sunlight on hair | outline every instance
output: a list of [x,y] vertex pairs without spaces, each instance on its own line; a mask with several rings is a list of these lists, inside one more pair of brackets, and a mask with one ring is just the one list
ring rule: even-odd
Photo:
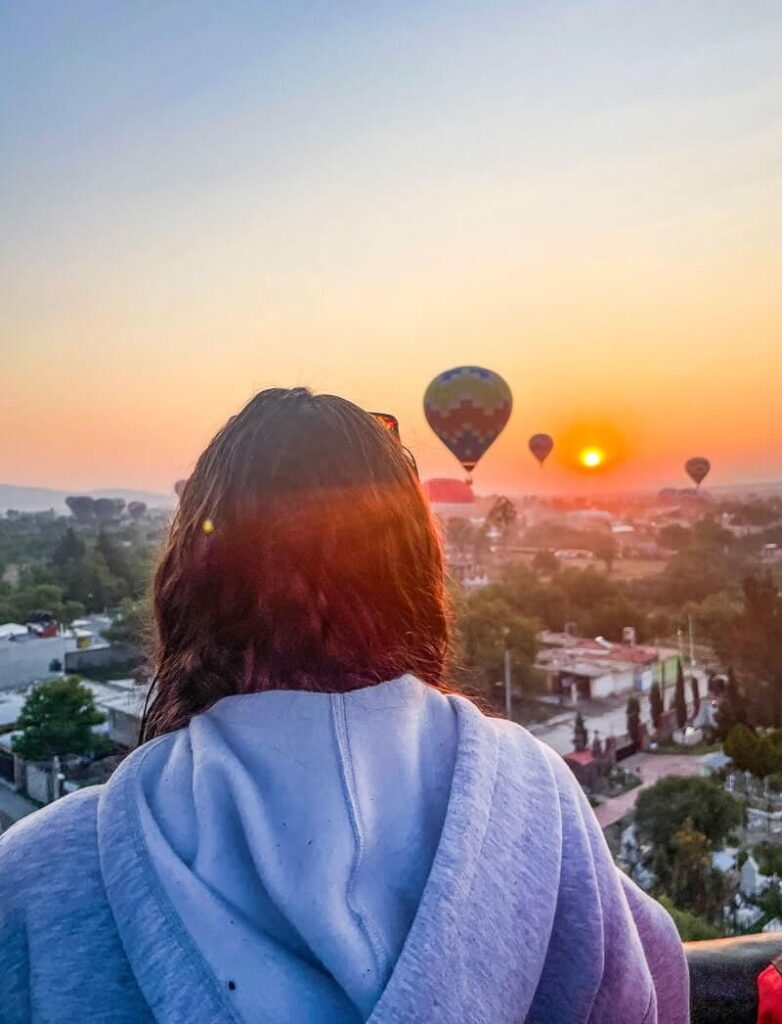
[[203,521],[202,526],[202,531],[208,535],[213,533],[215,529],[214,522],[208,518]]

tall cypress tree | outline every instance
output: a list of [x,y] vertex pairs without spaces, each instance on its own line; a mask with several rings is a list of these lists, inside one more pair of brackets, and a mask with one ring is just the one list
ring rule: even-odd
[[655,730],[659,729],[662,716],[664,709],[662,695],[658,684],[656,681],[652,684],[649,695],[650,708],[652,723]]
[[580,710],[577,714],[574,726],[573,744],[575,752],[581,752],[586,749],[588,742],[588,733]]

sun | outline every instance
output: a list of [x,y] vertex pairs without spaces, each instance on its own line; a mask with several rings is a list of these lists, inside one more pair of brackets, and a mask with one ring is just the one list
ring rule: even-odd
[[604,452],[600,449],[596,447],[588,447],[580,451],[579,460],[583,466],[589,469],[594,469],[598,467],[604,462],[605,456]]

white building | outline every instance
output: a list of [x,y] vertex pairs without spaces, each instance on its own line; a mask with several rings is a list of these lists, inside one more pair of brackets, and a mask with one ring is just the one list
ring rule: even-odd
[[755,897],[763,893],[774,881],[773,877],[762,874],[758,864],[753,855],[749,854],[742,867],[740,873],[739,891],[746,897]]

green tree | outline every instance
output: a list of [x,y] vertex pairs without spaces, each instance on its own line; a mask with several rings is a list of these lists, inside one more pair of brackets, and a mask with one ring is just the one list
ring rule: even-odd
[[627,732],[636,746],[640,746],[640,704],[638,698],[632,693],[628,699],[626,709]]
[[661,546],[671,550],[679,551],[689,547],[693,539],[692,531],[688,528],[677,524],[668,524],[660,529],[657,536],[657,540]]
[[663,700],[659,685],[656,681],[652,683],[649,695],[650,709],[650,713],[653,726],[655,730],[659,729],[664,711]]
[[679,729],[684,729],[687,719],[687,711],[685,691],[685,682],[682,661],[678,658],[677,665],[677,673],[673,701],[673,707],[675,712],[677,725]]
[[743,682],[750,698],[753,720],[758,724],[780,726],[782,722],[782,598],[771,576],[746,578],[743,587],[744,607],[731,624],[715,641],[716,652],[724,663],[735,665],[741,672]]
[[486,520],[489,525],[501,531],[502,535],[506,536],[515,523],[517,516],[517,510],[515,505],[510,499],[500,496],[495,500],[486,517]]
[[553,551],[546,549],[540,549],[534,555],[532,561],[532,567],[538,573],[546,575],[551,575],[558,571],[559,567],[559,561]]
[[596,534],[590,545],[590,549],[597,558],[604,562],[607,573],[611,573],[617,553],[617,547],[615,539],[611,534],[601,534]]
[[142,646],[149,632],[151,623],[151,609],[149,599],[134,601],[128,597],[121,601],[119,610],[114,617],[110,626],[104,633],[105,638],[111,642],[129,644],[135,646]]
[[703,918],[677,907],[666,893],[662,893],[658,899],[671,916],[683,942],[702,941],[718,938],[723,934],[722,930]]
[[731,730],[724,742],[724,750],[738,769],[751,772],[755,777],[762,778],[782,771],[782,733],[770,734],[759,732],[754,732],[742,723],[738,723]]
[[62,536],[55,549],[52,556],[52,563],[56,566],[61,567],[71,562],[79,562],[83,559],[85,552],[85,545],[83,540],[77,536],[73,528],[69,527]]
[[17,721],[17,726],[21,733],[13,739],[13,750],[26,760],[42,760],[72,754],[89,754],[101,749],[106,743],[104,738],[93,732],[93,727],[105,721],[105,716],[96,709],[92,692],[75,677],[38,684],[27,698]]
[[476,530],[468,520],[458,517],[449,518],[446,524],[446,540],[448,544],[461,554],[466,554],[474,547]]
[[712,781],[704,778],[670,776],[662,779],[640,792],[636,803],[635,818],[639,835],[654,846],[664,846],[670,844],[676,834],[689,821],[694,830],[703,834],[713,844],[722,841],[727,834],[743,822],[743,807],[741,803]]
[[669,845],[658,848],[655,852],[655,866],[657,879],[676,905],[708,919],[716,916],[720,911],[725,895],[726,883],[723,875],[712,867],[710,855],[711,844],[707,836],[695,829],[688,819],[674,835]]
[[503,678],[505,651],[507,647],[511,651],[513,684],[523,689],[536,687],[537,679],[533,666],[537,648],[537,623],[521,615],[494,589],[487,587],[471,594],[462,602],[458,619],[459,660],[469,682],[475,684],[494,701],[495,695],[495,684]]
[[745,698],[740,689],[734,672],[732,668],[728,670],[728,677],[725,691],[720,701],[716,715],[716,731],[719,738],[724,740],[735,726],[739,724],[747,724],[748,716]]

